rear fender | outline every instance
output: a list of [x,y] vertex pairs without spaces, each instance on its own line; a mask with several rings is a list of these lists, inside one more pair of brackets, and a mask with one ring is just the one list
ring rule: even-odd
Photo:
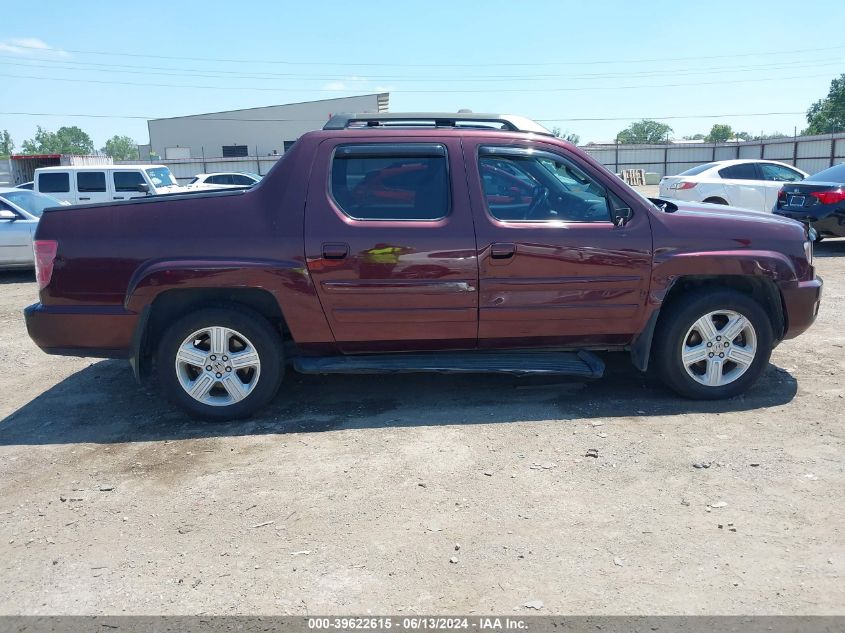
[[[144,314],[161,294],[172,290],[233,289],[257,289],[265,291],[272,295],[276,302],[291,336],[298,345],[322,345],[333,344],[334,340],[324,315],[308,270],[301,262],[290,260],[164,260],[151,262],[140,268],[130,279],[124,303],[126,309],[139,314]],[[139,319],[139,327],[145,327],[146,319]]]

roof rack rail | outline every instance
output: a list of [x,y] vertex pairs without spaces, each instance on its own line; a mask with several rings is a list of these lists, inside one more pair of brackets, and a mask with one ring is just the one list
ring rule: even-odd
[[533,120],[516,115],[465,113],[443,113],[424,112],[420,113],[347,113],[333,115],[323,127],[324,130],[337,130],[353,128],[400,127],[427,128],[435,127],[471,128],[491,130],[527,132],[549,135],[553,134],[548,129]]

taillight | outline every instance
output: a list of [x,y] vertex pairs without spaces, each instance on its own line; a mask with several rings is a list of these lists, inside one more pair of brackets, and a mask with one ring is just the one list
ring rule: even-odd
[[697,185],[697,183],[688,181],[682,181],[677,183],[670,188],[677,190],[685,190],[693,188]]
[[58,242],[54,240],[35,240],[33,244],[34,250],[36,270],[36,279],[38,284],[39,290],[46,288],[49,284],[51,280],[53,272],[55,259],[57,252]]
[[811,192],[810,195],[818,199],[821,204],[835,204],[839,202],[845,201],[845,190],[841,190],[838,191]]
[[786,191],[782,188],[781,188],[778,193],[777,198],[778,203],[782,203],[786,201],[787,196]]

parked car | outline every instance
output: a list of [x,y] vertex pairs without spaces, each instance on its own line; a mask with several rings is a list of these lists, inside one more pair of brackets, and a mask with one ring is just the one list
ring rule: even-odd
[[221,172],[219,173],[198,174],[188,183],[187,187],[195,189],[226,188],[252,186],[261,180],[261,176],[253,173],[239,172]]
[[21,189],[33,190],[34,186],[34,181],[30,181],[17,185],[16,184],[16,188]]
[[74,204],[82,204],[113,201],[183,191],[168,168],[162,165],[108,165],[106,166],[66,166],[39,168],[35,170],[34,190]]
[[[766,367],[773,345],[803,333],[816,319],[823,282],[815,275],[808,229],[798,222],[770,214],[643,198],[585,153],[531,121],[517,117],[470,114],[337,114],[319,131],[307,133],[255,187],[79,206],[44,214],[35,241],[40,301],[25,310],[28,334],[47,353],[126,358],[141,381],[155,365],[163,393],[191,414],[205,419],[248,416],[275,397],[287,364],[304,373],[493,372],[601,377],[604,365],[595,350],[628,352],[635,367],[644,371],[652,364],[667,385],[686,397],[711,399],[735,396],[750,387]],[[368,196],[357,188],[367,181]]]
[[845,237],[845,163],[824,170],[799,182],[784,186],[779,193],[774,213],[809,224],[816,232],[818,242],[825,237]]
[[47,195],[21,189],[0,187],[0,269],[34,268],[33,235],[44,208],[62,205],[60,201]]
[[757,211],[770,212],[776,203],[778,193],[784,182],[795,182],[806,178],[808,174],[794,167],[778,162],[762,160],[727,160],[703,164],[688,170],[676,176],[668,176],[661,179],[659,186],[659,196],[663,198],[728,205]]

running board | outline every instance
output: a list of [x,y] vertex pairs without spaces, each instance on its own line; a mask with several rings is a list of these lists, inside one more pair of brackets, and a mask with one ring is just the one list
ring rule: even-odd
[[404,353],[315,357],[296,357],[293,361],[293,368],[300,373],[315,374],[343,373],[350,374],[415,373],[419,372],[438,373],[500,373],[518,375],[566,375],[592,379],[603,377],[604,363],[596,355],[585,351],[571,352],[524,350],[509,351],[483,351]]

